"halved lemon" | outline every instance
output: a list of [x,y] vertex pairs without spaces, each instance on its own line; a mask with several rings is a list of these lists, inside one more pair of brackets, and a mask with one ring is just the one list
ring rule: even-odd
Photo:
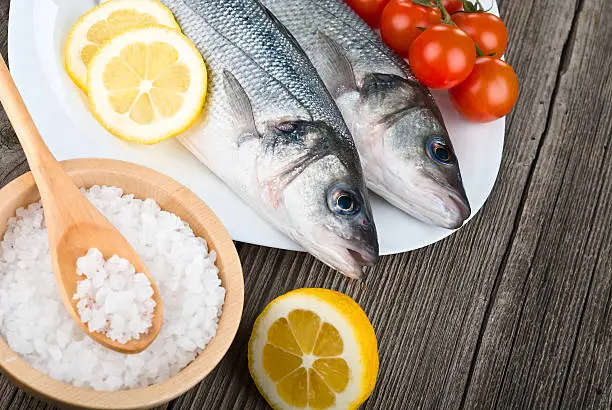
[[326,289],[298,289],[273,300],[256,320],[249,343],[249,369],[258,389],[274,409],[356,409],[369,397],[375,385],[379,363],[376,338],[372,325],[359,305],[346,295]]
[[156,143],[179,134],[190,126],[197,119],[203,108],[207,87],[207,70],[202,56],[189,39],[179,32],[162,26],[151,26],[127,31],[114,37],[99,50],[88,66],[87,82],[88,94],[92,112],[101,124],[116,136],[128,140],[148,144]]
[[115,35],[129,29],[154,25],[163,25],[177,30],[181,30],[170,10],[156,0],[109,0],[91,10],[80,18],[73,26],[68,36],[64,51],[65,66],[69,75],[80,88],[86,91],[87,66],[93,57],[103,45]]

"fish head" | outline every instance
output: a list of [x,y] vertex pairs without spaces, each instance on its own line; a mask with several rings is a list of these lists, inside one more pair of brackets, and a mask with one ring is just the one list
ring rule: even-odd
[[364,145],[370,148],[370,156],[378,164],[369,164],[368,169],[376,169],[375,181],[369,180],[374,186],[376,190],[395,205],[424,222],[450,229],[459,228],[470,215],[471,211],[468,199],[464,188],[457,158],[440,113],[436,106],[425,97],[430,94],[420,85],[396,76],[381,75],[367,84],[367,79],[361,91],[362,131],[363,138],[369,139]]
[[[469,203],[462,181],[457,159],[450,141],[445,132],[435,132],[436,126],[427,126],[428,122],[433,122],[433,116],[425,110],[405,115],[385,131],[384,140],[389,148],[388,159],[390,166],[385,181],[392,190],[397,193],[397,200],[402,202],[403,208],[410,209],[412,215],[418,215],[420,219],[428,223],[450,229],[458,229],[470,215],[471,211]],[[416,118],[422,127],[414,126]]]
[[278,154],[282,157],[280,146],[285,146],[288,151],[300,150],[299,156],[293,151],[291,157],[300,159],[289,162],[289,167],[285,165],[283,173],[290,176],[282,185],[282,201],[285,229],[301,246],[328,265],[353,278],[361,277],[364,266],[372,265],[377,261],[379,249],[376,229],[356,150],[353,145],[333,134],[335,130],[322,121],[295,121],[276,126],[276,132],[283,133],[272,138],[275,142]]

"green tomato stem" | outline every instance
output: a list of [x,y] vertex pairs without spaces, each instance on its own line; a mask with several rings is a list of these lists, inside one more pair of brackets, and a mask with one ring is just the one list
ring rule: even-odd
[[455,24],[452,20],[451,16],[445,8],[441,0],[435,0],[436,5],[439,9],[442,14],[442,23],[445,24],[455,25]]

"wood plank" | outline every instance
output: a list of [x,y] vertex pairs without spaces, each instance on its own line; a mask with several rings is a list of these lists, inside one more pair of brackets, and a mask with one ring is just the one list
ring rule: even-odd
[[9,406],[18,390],[5,376],[0,374],[0,409],[5,410]]
[[[27,167],[23,165],[24,157],[16,137],[12,128],[9,123],[4,111],[0,106],[0,187],[4,186],[8,182],[25,171]],[[0,2],[0,51],[5,59],[7,59],[7,29],[8,21],[9,1],[4,0]],[[12,384],[4,375],[0,374],[0,409],[7,409],[17,393],[19,389]]]
[[[16,136],[3,110],[0,107],[0,188],[13,179],[27,171],[27,165]],[[6,0],[0,2],[0,51],[7,62],[7,52],[8,34],[7,30],[8,20],[9,2]]]
[[0,188],[19,176],[27,172],[29,168],[26,162],[20,147],[18,145],[14,145],[9,141],[4,140],[0,142],[0,171]]
[[[588,248],[598,247],[597,256],[592,250],[583,258],[577,272],[585,272],[584,280],[589,282],[579,320],[570,360],[571,366],[566,373],[561,400],[561,407],[566,409],[587,408],[595,408],[608,409],[612,408],[612,257],[612,236],[609,232],[610,221],[612,221],[612,184],[608,182],[602,189],[598,207],[591,226]],[[612,181],[612,167],[608,160],[606,181]]]
[[610,313],[610,295],[612,284],[609,253],[612,241],[608,228],[612,219],[612,163],[609,158],[612,129],[612,79],[608,56],[612,51],[612,27],[603,17],[612,13],[612,5],[606,0],[579,1],[572,35],[566,45],[553,108],[536,167],[528,188],[515,238],[503,268],[498,291],[491,307],[465,402],[467,408],[493,407],[508,408],[556,408],[562,404],[568,408],[610,408],[612,404],[612,317]]
[[53,410],[58,409],[54,406],[40,400],[21,390],[18,390],[10,402],[1,404],[1,408],[9,410]]
[[[592,237],[608,237],[601,245],[598,260],[591,277],[586,304],[582,312],[580,326],[572,354],[571,367],[566,377],[561,404],[563,409],[590,408],[612,409],[612,361],[611,357],[612,347],[612,258],[608,255],[612,255],[612,237],[608,231],[609,223],[593,227]],[[603,201],[607,201],[608,208],[602,207],[605,211],[609,222],[611,213],[609,207],[612,202],[612,196],[609,183],[606,192],[602,194]],[[594,220],[603,220],[599,213]],[[610,172],[607,177],[612,179]]]

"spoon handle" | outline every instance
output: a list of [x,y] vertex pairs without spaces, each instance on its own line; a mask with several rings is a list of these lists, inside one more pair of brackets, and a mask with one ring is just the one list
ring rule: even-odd
[[[45,205],[45,213],[47,220],[58,221],[62,220],[66,222],[66,214],[70,219],[70,213],[62,213],[61,209],[70,204],[76,194],[80,194],[76,187],[52,154],[42,138],[12,78],[4,59],[0,55],[0,100],[20,142],[41,196]],[[53,195],[54,190],[57,194],[61,191],[62,195]]]

